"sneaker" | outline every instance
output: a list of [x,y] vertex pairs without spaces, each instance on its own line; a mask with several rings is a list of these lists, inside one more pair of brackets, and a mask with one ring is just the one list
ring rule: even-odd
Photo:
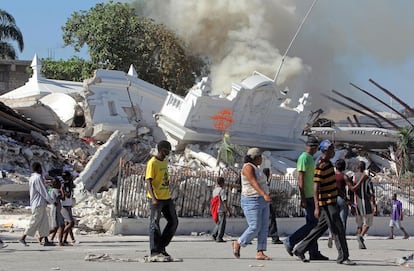
[[386,238],[388,239],[394,239],[393,236],[389,236],[389,237]]
[[150,255],[150,257],[156,257],[162,255],[160,252],[152,252]]
[[277,240],[272,240],[272,244],[285,244],[279,239],[275,239]]
[[299,252],[295,250],[293,253],[294,255],[298,257],[298,259],[305,263],[309,262],[308,258],[307,260],[304,254],[303,253],[299,253]]
[[339,262],[339,264],[348,265],[356,265],[356,262],[353,261],[349,259],[346,259],[346,260]]
[[332,237],[329,237],[328,239],[328,243],[327,244],[328,248],[332,248],[333,246],[333,242]]
[[171,259],[170,253],[169,255],[165,250],[160,253],[163,257],[164,255],[164,259],[165,258]]
[[325,256],[320,253],[319,254],[310,256],[310,260],[324,261],[328,261],[329,259],[329,258]]
[[165,250],[164,252],[155,254],[151,254],[152,261],[159,262],[167,262],[171,261],[171,257]]
[[0,242],[0,249],[3,248],[7,247],[8,245],[3,242]]
[[290,256],[291,256],[295,255],[293,253],[293,249],[286,241],[285,239],[284,244],[285,248],[287,252]]
[[216,241],[216,242],[221,243],[223,243],[227,241],[221,238],[217,238]]
[[409,239],[409,235],[406,235],[402,238],[405,239]]
[[217,236],[216,235],[212,235],[212,239],[215,241]]

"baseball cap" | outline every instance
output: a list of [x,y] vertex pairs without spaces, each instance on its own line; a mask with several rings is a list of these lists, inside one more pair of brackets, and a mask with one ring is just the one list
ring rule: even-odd
[[319,146],[320,151],[323,152],[327,151],[329,147],[333,145],[333,144],[330,140],[326,139],[322,141]]
[[249,156],[253,159],[257,157],[262,155],[262,151],[258,148],[250,148],[249,150],[248,148],[247,155]]
[[317,138],[313,136],[309,136],[307,141],[306,144],[306,145],[311,146],[318,146],[319,144],[319,142]]

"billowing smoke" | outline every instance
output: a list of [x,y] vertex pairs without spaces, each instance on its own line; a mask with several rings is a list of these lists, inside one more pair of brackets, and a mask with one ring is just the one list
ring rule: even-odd
[[[404,1],[405,5],[395,3],[403,0],[392,1],[382,0],[319,0],[304,24],[284,63],[277,81],[280,86],[287,85],[290,89],[292,84],[297,88],[289,91],[309,92],[313,95],[312,103],[315,108],[337,107],[337,105],[322,99],[318,94],[323,92],[331,95],[332,88],[353,97],[361,95],[349,85],[360,68],[369,60],[382,65],[395,65],[406,61],[405,57],[412,49],[414,35],[409,35],[412,26],[404,22],[412,17],[408,13],[411,9],[405,6],[414,6],[414,2]],[[281,59],[313,0],[187,0],[152,0],[148,1],[134,1],[142,15],[150,17],[174,30],[186,43],[192,51],[209,57],[212,64],[211,75],[214,92],[228,92],[232,82],[239,82],[256,70],[273,79],[279,66]]]

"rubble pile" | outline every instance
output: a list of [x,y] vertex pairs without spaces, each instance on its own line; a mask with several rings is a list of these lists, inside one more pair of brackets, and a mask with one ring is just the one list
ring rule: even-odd
[[52,171],[56,169],[61,169],[69,166],[74,168],[74,170],[81,171],[83,167],[87,162],[89,157],[96,151],[96,147],[92,144],[88,144],[83,140],[78,137],[76,133],[71,133],[59,134],[52,132],[46,137],[33,131],[30,135],[19,136],[17,133],[13,135],[8,135],[4,134],[0,136],[0,168],[2,172],[2,176],[0,184],[27,184],[31,171],[30,166],[33,161],[40,161],[46,172]]
[[114,193],[115,189],[110,189],[98,194],[96,197],[90,194],[81,201],[76,204],[72,209],[74,216],[78,218],[77,228],[78,234],[81,230],[81,232],[109,233],[113,233],[115,221],[112,217],[112,211],[114,206],[115,198],[116,193]]
[[[30,164],[34,161],[41,161],[46,171],[50,173],[57,169],[70,169],[77,173],[81,173],[94,154],[98,152],[99,144],[88,138],[79,138],[79,134],[75,132],[59,133],[51,132],[46,136],[34,132],[29,136],[4,135],[0,136],[0,157],[1,175],[0,184],[27,184],[30,173]],[[113,214],[116,192],[113,182],[109,181],[104,186],[99,193],[91,193],[84,191],[75,199],[79,202],[73,207],[73,214],[78,218],[77,229],[78,233],[104,232],[113,233],[115,221]],[[173,152],[170,157],[170,165],[175,171],[190,172],[198,172],[202,169],[208,171],[227,170],[225,165],[217,162],[216,158],[219,147],[218,143],[201,145],[188,145],[183,152]],[[123,159],[136,163],[145,163],[154,153],[155,142],[150,134],[127,140],[122,146],[124,150]],[[180,199],[181,193],[197,193],[197,199],[201,202],[208,202],[209,190],[214,184],[214,180],[194,174],[193,178],[181,183],[178,189],[172,190],[172,197]],[[0,208],[2,214],[29,213],[28,202],[22,201],[7,202],[3,201]],[[389,213],[388,207],[389,195],[382,193],[389,190],[386,186],[382,189],[377,189],[377,200],[380,207],[379,213],[380,215]],[[338,153],[341,158],[346,158],[349,174],[359,160],[364,160],[369,166],[370,162],[368,158],[356,155],[351,158],[346,150],[339,150]],[[209,206],[203,206],[187,202],[177,202],[177,212],[181,213],[181,208],[187,210],[185,216],[192,216],[191,211],[198,215],[201,211],[190,207],[201,208],[207,210]],[[374,177],[377,182],[389,185],[392,178],[383,170]],[[292,184],[286,181],[278,185],[278,189],[286,190],[290,196],[292,189]],[[138,198],[145,199],[145,189],[140,189]],[[178,181],[181,176],[174,176]],[[146,213],[145,209],[138,213]]]

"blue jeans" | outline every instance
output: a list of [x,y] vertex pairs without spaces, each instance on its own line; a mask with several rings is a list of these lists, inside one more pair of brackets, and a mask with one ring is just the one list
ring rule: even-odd
[[346,235],[347,218],[348,218],[349,209],[348,205],[344,199],[342,197],[338,196],[337,199],[337,204],[339,208],[339,215],[341,220],[344,227],[344,231]]
[[[164,252],[166,248],[172,239],[175,234],[176,230],[178,226],[178,220],[176,212],[174,203],[171,199],[165,200],[158,200],[158,205],[154,206],[151,199],[149,199],[150,211],[149,235],[150,243],[150,251],[152,255]],[[161,233],[160,226],[160,220],[162,214],[167,221],[167,223],[165,227]]]
[[267,248],[267,240],[269,220],[269,203],[265,201],[263,197],[249,197],[241,196],[241,206],[244,212],[245,217],[247,221],[248,227],[238,239],[238,243],[243,247],[247,246],[257,235],[257,251],[265,251]]
[[[294,248],[296,244],[297,244],[305,238],[318,223],[318,219],[314,215],[315,206],[313,198],[306,198],[306,203],[305,214],[306,224],[297,230],[292,234],[285,239],[285,244],[291,248]],[[314,257],[320,253],[318,249],[317,238],[310,243],[309,250],[309,254]]]

